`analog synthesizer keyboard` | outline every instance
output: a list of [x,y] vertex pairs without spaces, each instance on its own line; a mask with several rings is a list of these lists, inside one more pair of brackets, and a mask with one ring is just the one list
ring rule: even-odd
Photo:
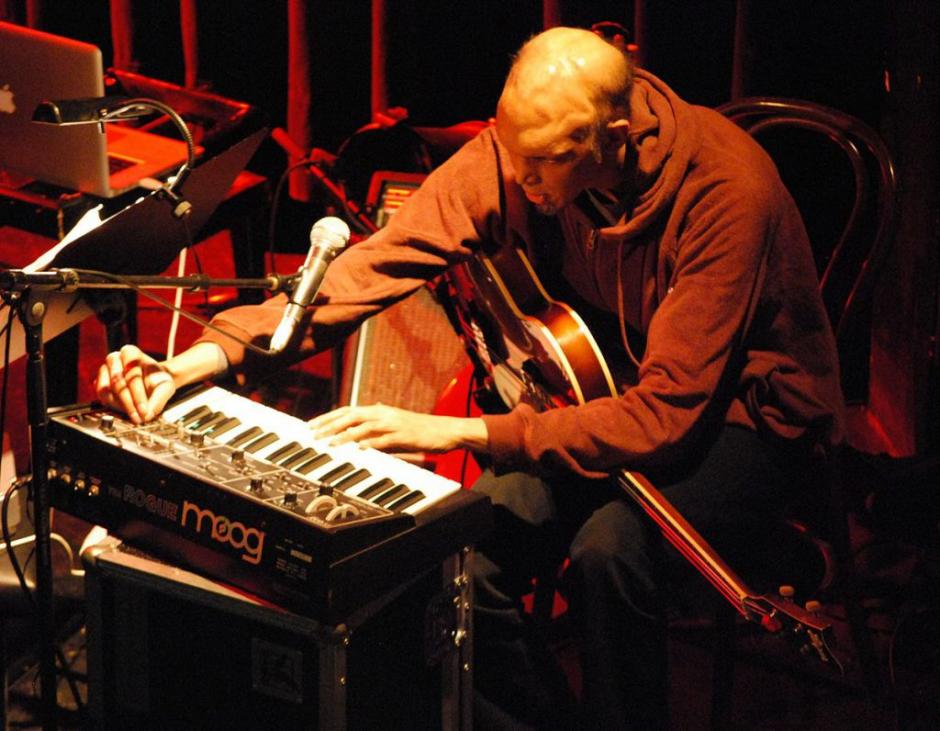
[[460,488],[459,483],[382,452],[349,444],[335,446],[314,438],[306,422],[216,386],[203,386],[172,402],[158,420],[138,426],[116,414],[85,405],[50,411],[49,437],[50,471],[54,507],[106,528],[128,543],[289,607],[314,614],[329,615],[346,611],[411,574],[480,539],[489,526],[489,501]]

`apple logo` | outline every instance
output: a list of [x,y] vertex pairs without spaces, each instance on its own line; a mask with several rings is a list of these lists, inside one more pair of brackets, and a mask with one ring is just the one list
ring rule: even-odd
[[0,112],[4,113],[13,114],[16,109],[14,102],[14,93],[9,89],[9,84],[5,84],[0,90]]

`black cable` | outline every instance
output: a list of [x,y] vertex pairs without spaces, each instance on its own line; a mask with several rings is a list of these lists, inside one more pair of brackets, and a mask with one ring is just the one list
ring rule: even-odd
[[[467,489],[466,481],[468,465],[470,453],[470,449],[465,449],[462,461],[460,476],[460,483],[463,489]],[[470,418],[470,411],[473,395],[475,378],[472,372],[468,384],[465,408],[465,416]]]
[[313,164],[311,158],[307,157],[286,167],[280,176],[274,190],[268,230],[268,249],[267,253],[270,271],[276,271],[275,243],[277,220],[283,187],[288,178],[291,173],[300,168]]
[[15,480],[4,490],[0,499],[0,528],[7,551],[9,562],[31,609],[35,609],[36,605],[32,590],[29,586],[26,577],[13,548],[12,537],[9,531],[9,508],[10,496],[32,481],[28,477],[21,480]]
[[[16,554],[9,529],[9,510],[10,496],[25,486],[31,484],[31,478],[16,479],[10,486],[4,489],[0,501],[0,528],[7,551],[8,560],[15,574],[31,611],[36,612],[36,602],[26,577],[24,567],[20,565],[19,560]],[[81,698],[80,692],[70,671],[70,665],[60,644],[56,642],[55,653],[64,677],[65,677],[78,710],[82,712],[85,706]],[[36,549],[32,549],[27,560],[27,565],[33,558]]]
[[[185,239],[186,241],[184,248],[189,249],[193,256],[196,270],[199,274],[203,274],[203,270],[197,247],[196,247],[189,217],[184,218]],[[210,301],[208,289],[203,291],[203,305],[208,313],[210,306]]]
[[[319,163],[309,156],[287,167],[280,176],[274,190],[268,231],[268,258],[270,271],[276,271],[275,246],[277,219],[284,185],[291,173],[300,168],[307,167],[320,169]],[[361,221],[356,212],[351,209],[349,199],[342,180],[335,184],[340,194],[334,193],[334,197],[341,205],[348,221],[358,233],[367,236],[374,233],[374,229],[367,228]]]
[[10,356],[10,352],[12,333],[12,324],[15,316],[14,305],[10,304],[9,307],[8,321],[4,327],[5,340],[3,366],[3,371],[2,387],[0,387],[0,450],[2,450],[2,436],[6,433],[5,429],[6,423],[6,412],[8,392]]

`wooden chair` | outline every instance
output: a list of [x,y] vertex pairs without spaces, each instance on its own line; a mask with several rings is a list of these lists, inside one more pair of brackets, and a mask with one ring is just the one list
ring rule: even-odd
[[[773,157],[784,181],[797,203],[809,233],[819,275],[819,287],[835,336],[843,372],[843,391],[848,401],[864,399],[867,389],[867,326],[873,289],[879,271],[893,243],[898,218],[897,181],[891,156],[882,138],[864,122],[843,112],[804,100],[764,97],[735,100],[717,109],[753,136]],[[847,496],[841,469],[842,450],[837,448],[829,461],[827,478],[828,490],[822,515],[807,517],[798,513],[790,521],[794,527],[831,545],[832,574],[828,586],[820,587],[827,599],[843,605],[863,683],[871,698],[880,696],[880,674],[864,612],[850,544]],[[718,619],[719,639],[716,645],[712,707],[712,728],[726,728],[730,719],[733,682],[734,626],[729,612]]]

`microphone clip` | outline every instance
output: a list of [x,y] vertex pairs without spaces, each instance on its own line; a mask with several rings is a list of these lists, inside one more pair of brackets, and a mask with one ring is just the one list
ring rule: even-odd
[[169,183],[164,183],[157,191],[157,196],[166,200],[171,204],[172,210],[172,215],[176,218],[181,220],[189,216],[192,211],[192,204],[174,191]]

